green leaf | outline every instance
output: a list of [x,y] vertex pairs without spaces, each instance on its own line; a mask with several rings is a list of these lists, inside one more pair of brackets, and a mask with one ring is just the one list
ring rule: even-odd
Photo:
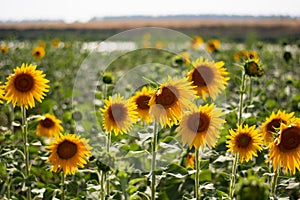
[[202,182],[211,181],[212,179],[212,174],[211,170],[202,170],[200,173],[199,181]]

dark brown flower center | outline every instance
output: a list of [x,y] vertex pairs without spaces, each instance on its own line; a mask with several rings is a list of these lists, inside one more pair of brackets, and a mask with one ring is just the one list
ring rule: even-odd
[[40,51],[36,51],[35,54],[36,56],[40,56],[41,55]]
[[193,85],[200,87],[206,86],[210,84],[213,80],[214,76],[212,69],[207,66],[200,66],[196,68],[195,69],[192,74],[192,77]]
[[77,150],[77,145],[74,143],[70,141],[66,140],[64,141],[58,145],[57,149],[57,153],[60,158],[63,159],[69,159],[73,157],[77,152],[78,148]]
[[53,121],[51,119],[47,118],[45,119],[40,121],[41,126],[46,128],[50,128],[54,126],[55,125]]
[[190,115],[187,122],[187,125],[190,130],[195,133],[201,133],[208,130],[210,123],[210,117],[205,114],[195,113],[191,115]]
[[138,108],[143,110],[147,110],[149,109],[149,105],[148,104],[151,97],[150,96],[142,95],[144,96],[139,96],[136,101],[137,106]]
[[286,152],[294,149],[297,148],[300,143],[300,128],[298,127],[291,127],[289,128],[288,128],[283,131],[282,132],[280,138],[279,148],[281,151]]
[[34,80],[32,76],[28,74],[21,74],[17,75],[14,81],[14,85],[17,91],[22,92],[27,92],[31,90],[32,90],[32,89],[34,85]]
[[280,124],[283,123],[284,123],[285,125],[286,121],[279,119],[273,119],[272,121],[268,123],[267,127],[267,131],[270,133],[275,133],[276,131],[276,129],[280,128]]
[[243,134],[238,135],[237,138],[237,144],[238,148],[244,148],[248,147],[248,146],[250,143],[252,139],[248,134],[243,133]]
[[169,108],[175,103],[178,101],[177,96],[176,94],[178,93],[176,88],[172,87],[168,86],[170,87],[165,87],[161,88],[161,93],[157,95],[156,99],[156,103],[161,105],[165,108]]
[[126,119],[127,115],[127,108],[122,104],[121,104],[115,103],[117,104],[112,104],[108,109],[108,113],[110,120],[115,122],[117,122],[115,123],[120,122]]

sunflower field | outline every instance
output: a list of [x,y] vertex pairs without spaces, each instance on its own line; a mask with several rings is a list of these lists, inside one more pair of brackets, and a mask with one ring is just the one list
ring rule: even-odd
[[254,40],[241,42],[187,35],[173,30],[160,28],[141,28],[123,32],[101,41],[66,40],[55,37],[23,40],[9,38],[0,42],[0,199],[43,199],[47,200],[62,199],[107,199],[142,200],[159,199],[163,200],[196,199],[235,199],[239,200],[258,199],[300,199],[300,46],[293,42],[272,42]]

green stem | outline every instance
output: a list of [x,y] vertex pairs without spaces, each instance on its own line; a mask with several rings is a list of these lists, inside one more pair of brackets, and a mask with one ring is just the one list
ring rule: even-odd
[[[109,174],[109,172],[108,170],[105,174],[106,184],[106,195],[109,196],[110,194],[110,183],[108,178]],[[111,136],[111,132],[108,132],[107,137],[107,144],[106,148],[108,156],[109,158],[110,156],[109,154],[110,150]]]
[[154,121],[153,137],[152,146],[152,154],[151,171],[151,179],[152,177],[151,184],[151,200],[155,200],[156,184],[156,176],[155,172],[156,168],[156,161],[157,139],[157,124],[155,119]]
[[271,188],[271,193],[270,195],[271,199],[276,199],[276,193],[277,181],[279,174],[279,169],[276,169],[275,172],[274,176],[272,177]]
[[252,78],[250,75],[249,82],[249,103],[251,106],[252,102],[252,94],[253,92],[251,91],[253,90],[252,83],[253,85],[252,81],[253,83]]
[[7,190],[7,198],[10,199],[11,199],[11,181],[12,183],[10,176],[8,177]]
[[244,71],[243,72],[242,77],[242,81],[240,89],[239,105],[239,109],[238,112],[239,110],[238,119],[238,124],[239,126],[242,122],[243,106],[243,96],[245,92],[245,77],[246,75]]
[[65,200],[65,176],[62,170],[61,175],[61,200]]
[[199,163],[200,165],[199,160],[199,150],[196,150],[195,161],[196,162],[195,165],[196,169],[195,180],[195,196],[196,200],[200,200],[201,198],[201,191],[199,187],[199,182],[200,168]]
[[101,190],[100,194],[101,196],[101,200],[105,200],[105,196],[104,183],[105,174],[104,171],[101,171],[101,175],[100,184]]
[[[30,174],[29,156],[28,145],[29,147],[28,141],[28,137],[27,139],[28,132],[27,130],[28,126],[26,114],[26,110],[24,106],[21,107],[22,117],[22,130],[24,143],[24,147],[25,163],[25,173],[26,179],[28,179]],[[31,200],[31,189],[30,182],[28,187],[27,188],[27,192],[26,190],[27,196],[27,200]]]
[[231,178],[230,182],[229,195],[231,199],[233,199],[235,187],[236,177],[237,168],[238,160],[238,153],[236,153],[235,156],[233,164]]
[[9,104],[8,106],[9,112],[9,117],[10,125],[10,129],[13,135],[14,131],[14,127],[13,125],[14,119],[14,109],[12,105],[13,104]]

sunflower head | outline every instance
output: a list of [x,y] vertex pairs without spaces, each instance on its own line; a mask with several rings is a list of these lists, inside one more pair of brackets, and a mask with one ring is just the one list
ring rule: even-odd
[[271,159],[275,170],[282,166],[288,173],[288,171],[295,175],[297,168],[300,172],[300,118],[296,118],[291,125],[288,125],[281,123],[279,134],[279,137],[273,142],[269,145],[270,150],[269,153],[269,157],[267,161],[268,163]]
[[189,52],[184,52],[180,53],[180,55],[177,55],[172,58],[172,65],[176,67],[178,66],[189,65],[190,63],[190,56]]
[[1,52],[5,54],[8,53],[9,49],[7,45],[3,44],[1,46]]
[[280,111],[280,110],[275,114],[273,111],[269,118],[268,117],[264,123],[263,123],[261,127],[264,140],[264,144],[267,146],[277,138],[273,136],[276,135],[277,135],[280,127],[281,123],[286,124],[290,124],[294,117],[293,118],[294,113],[287,113],[284,111]]
[[177,128],[178,134],[182,138],[183,146],[187,143],[189,144],[190,148],[194,147],[198,150],[201,147],[205,147],[206,145],[211,148],[215,146],[217,139],[219,136],[219,132],[222,128],[222,125],[225,121],[221,117],[225,114],[218,108],[216,108],[214,104],[209,105],[207,104],[204,106],[200,106],[198,109],[196,105],[191,106],[189,111],[184,114],[179,124],[179,127]]
[[81,138],[72,133],[67,135],[61,135],[53,141],[50,144],[47,148],[50,154],[46,162],[49,162],[52,167],[52,171],[57,172],[62,170],[65,175],[71,174],[75,174],[79,167],[83,167],[87,163],[88,159],[92,154],[90,153],[91,148],[88,144],[88,140]]
[[197,49],[203,44],[203,40],[202,37],[198,36],[194,36],[191,40],[190,42],[192,50],[193,49]]
[[206,44],[206,47],[207,51],[211,53],[215,53],[219,51],[220,47],[220,41],[216,39],[210,39],[212,40],[208,40]]
[[248,52],[244,50],[239,50],[241,51],[237,51],[234,55],[233,57],[235,61],[240,61],[248,59],[247,58],[247,54]]
[[226,143],[227,143],[228,151],[232,151],[234,153],[239,155],[241,162],[247,161],[245,162],[247,162],[252,159],[253,156],[257,156],[257,151],[261,151],[262,149],[261,145],[263,141],[260,132],[257,130],[255,130],[255,126],[248,127],[248,125],[243,126],[241,125],[235,130],[229,130],[229,135],[227,136],[228,140]]
[[136,110],[139,118],[143,121],[150,123],[152,120],[149,114],[150,106],[149,107],[149,102],[153,93],[153,91],[151,88],[144,86],[141,91],[137,91],[134,96],[130,99],[136,106]]
[[10,75],[7,79],[5,89],[6,93],[4,98],[9,102],[7,103],[12,102],[13,106],[17,105],[20,106],[24,106],[27,110],[29,105],[31,108],[35,106],[35,99],[40,103],[48,91],[49,86],[46,84],[50,81],[45,78],[45,74],[40,70],[36,70],[36,66],[29,64],[31,65],[26,64],[22,64],[22,66],[14,69],[14,74]]
[[33,50],[32,53],[33,57],[37,60],[38,60],[42,59],[45,55],[45,52],[44,47],[40,46],[36,46]]
[[246,59],[248,59],[259,60],[259,56],[258,56],[257,52],[253,51],[248,51],[246,55]]
[[61,125],[61,121],[54,116],[49,114],[45,114],[43,118],[39,118],[39,123],[37,127],[37,132],[35,133],[39,136],[43,136],[49,138],[54,137],[58,137],[63,130],[63,128]]
[[157,122],[160,122],[161,126],[164,127],[167,125],[170,127],[178,122],[181,118],[182,112],[190,103],[190,99],[195,97],[194,93],[193,88],[187,79],[173,80],[168,76],[168,80],[164,83],[156,90],[154,91],[152,96],[149,102],[150,110],[150,116],[155,118]]
[[206,94],[207,94],[213,99],[215,99],[217,95],[221,93],[222,90],[225,90],[226,86],[228,83],[229,77],[227,77],[228,73],[226,69],[227,68],[222,67],[224,66],[224,62],[221,61],[216,63],[213,61],[208,61],[206,58],[205,60],[201,57],[196,60],[197,61],[191,62],[194,67],[188,74],[188,80],[191,82],[194,87],[194,89],[199,96],[201,95],[204,100],[206,100]]
[[108,132],[114,131],[116,135],[125,133],[129,131],[132,125],[132,123],[136,122],[137,117],[137,113],[136,110],[137,106],[131,101],[127,100],[125,100],[118,94],[114,97],[116,98],[109,97],[109,99],[105,101],[105,107],[101,110],[103,114],[104,117],[103,124],[104,129]]
[[51,42],[52,46],[56,48],[59,47],[60,43],[60,40],[57,38],[53,39]]
[[290,51],[286,51],[283,53],[283,57],[287,64],[292,58],[292,55]]
[[264,74],[264,70],[262,66],[259,61],[260,60],[251,59],[246,61],[245,60],[244,66],[245,72],[248,76],[255,77],[260,77]]

